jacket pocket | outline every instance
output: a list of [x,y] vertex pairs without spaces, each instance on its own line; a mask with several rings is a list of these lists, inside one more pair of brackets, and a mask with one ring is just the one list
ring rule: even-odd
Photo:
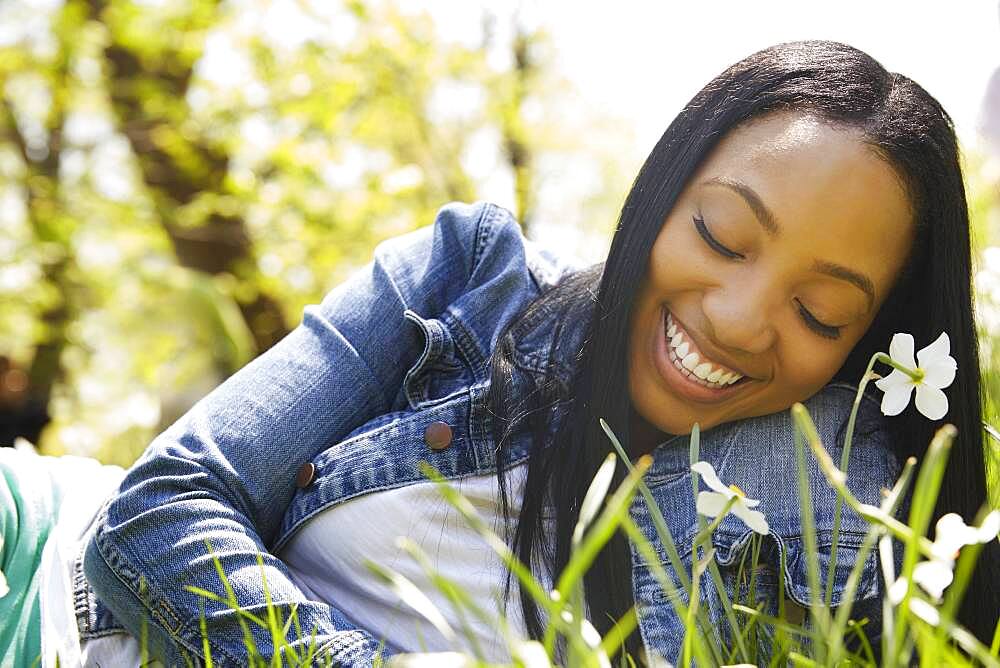
[[[816,559],[822,591],[813,593],[809,585],[809,557],[802,537],[775,539],[783,544],[786,553],[785,568],[785,589],[788,596],[802,607],[808,607],[811,601],[822,602],[824,598],[827,576],[833,553],[832,531],[819,531],[817,535],[817,552]],[[864,535],[841,530],[838,537],[831,595],[831,606],[837,607],[844,601],[847,581],[859,558]],[[858,601],[879,597],[881,592],[876,550],[872,550],[867,556],[863,564],[859,565],[860,577],[853,598]]]
[[403,382],[403,392],[410,409],[419,409],[438,402],[467,389],[470,380],[465,372],[466,367],[458,356],[451,332],[439,319],[424,318],[408,308],[403,314],[405,319],[416,325],[422,333],[424,341],[423,349],[415,362],[406,372]]
[[[817,532],[817,559],[820,576],[820,591],[812,593],[808,578],[809,558],[801,536],[758,535],[751,531],[733,532],[718,530],[713,535],[711,545],[724,592],[719,591],[717,581],[706,571],[698,582],[699,605],[708,612],[709,626],[698,631],[716,634],[722,643],[734,642],[724,606],[724,600],[760,609],[765,614],[776,615],[782,605],[787,621],[802,624],[811,601],[823,601],[827,574],[832,554],[832,536],[829,530]],[[684,622],[674,609],[675,603],[688,604],[689,597],[671,563],[663,554],[659,565],[671,580],[673,593],[660,582],[649,565],[638,561],[633,565],[633,589],[640,612],[640,629],[648,649],[654,650],[670,661],[677,661],[685,631]],[[861,565],[857,589],[852,594],[852,619],[868,617],[871,624],[877,626],[878,602],[882,592],[876,554],[870,553]],[[858,561],[864,536],[856,532],[840,531],[837,543],[837,560],[833,576],[830,608],[836,608],[848,599],[847,580]],[[695,558],[690,531],[674,536],[682,566],[689,580]],[[765,633],[747,642],[754,643],[768,656],[771,651],[769,634]]]
[[[820,591],[814,592],[809,581],[809,555],[802,535],[782,536],[772,533],[759,537],[759,551],[755,560],[751,549],[753,532],[748,531],[738,536],[717,533],[714,539],[718,563],[731,597],[738,598],[748,594],[751,607],[756,602],[766,603],[766,609],[773,615],[777,610],[778,597],[782,596],[786,602],[805,609],[813,602],[824,604],[829,568],[833,558],[832,530],[817,530],[815,559],[819,578]],[[836,608],[849,598],[854,602],[877,600],[882,593],[876,551],[867,553],[863,563],[859,563],[864,535],[857,532],[840,530],[838,537],[836,552],[836,562],[832,576],[830,607]],[[848,580],[855,567],[860,570],[856,589],[848,597],[847,586]],[[746,586],[752,573],[755,580],[756,592],[749,592]]]

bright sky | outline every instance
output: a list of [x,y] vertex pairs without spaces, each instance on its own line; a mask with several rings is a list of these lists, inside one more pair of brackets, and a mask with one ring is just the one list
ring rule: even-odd
[[[1000,3],[996,0],[962,0],[954,2],[919,0],[842,0],[822,3],[797,0],[773,0],[753,2],[717,0],[581,2],[577,0],[538,0],[519,3],[524,14],[548,29],[555,42],[558,65],[591,104],[635,124],[636,139],[646,152],[687,100],[721,70],[754,51],[779,42],[801,39],[834,39],[858,47],[879,60],[887,69],[909,76],[938,98],[954,119],[962,140],[972,142],[985,84],[995,68],[1000,67]],[[445,35],[454,38],[476,32],[484,4],[467,0],[442,0],[421,4],[436,16]],[[489,3],[488,7],[515,7],[516,3]]]
[[[802,0],[733,1],[723,0],[582,2],[578,0],[528,0],[501,2],[486,0],[438,0],[434,3],[401,0],[405,11],[429,11],[434,15],[443,38],[474,44],[479,37],[484,6],[500,15],[497,35],[504,26],[503,13],[519,10],[527,25],[545,27],[554,43],[555,69],[571,81],[587,114],[597,110],[630,130],[635,144],[620,146],[623,163],[638,166],[681,107],[707,82],[731,64],[757,50],[780,42],[803,39],[833,39],[865,50],[890,70],[909,76],[936,97],[952,117],[964,146],[975,146],[983,96],[989,78],[1000,65],[1000,0],[964,0],[949,2],[922,0],[841,0],[821,3]],[[574,164],[562,164],[554,175],[555,188],[541,188],[537,210],[539,223],[531,235],[545,244],[557,244],[584,259],[597,260],[605,253],[606,234],[588,234],[581,230],[574,217],[588,191],[587,174],[573,174]],[[511,185],[496,177],[485,183],[484,196],[511,207]],[[561,114],[573,114],[570,108],[557,110]]]

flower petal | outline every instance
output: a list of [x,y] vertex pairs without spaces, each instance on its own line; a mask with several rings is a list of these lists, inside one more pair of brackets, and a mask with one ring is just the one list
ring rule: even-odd
[[918,367],[924,368],[935,360],[942,359],[946,357],[950,357],[950,341],[946,332],[942,332],[940,336],[933,342],[917,352]]
[[931,561],[922,561],[915,565],[913,573],[913,580],[919,584],[926,592],[936,600],[940,599],[944,590],[953,581],[952,564],[940,561],[933,560]]
[[935,525],[935,538],[931,548],[936,559],[945,561],[954,559],[957,551],[969,541],[970,537],[974,539],[975,531],[966,525],[962,517],[958,513],[950,512],[939,518]]
[[887,594],[890,601],[893,605],[898,605],[903,599],[908,589],[908,582],[905,578],[899,577],[889,588]]
[[947,398],[942,390],[921,384],[917,386],[915,404],[918,410],[929,419],[934,420],[942,419],[948,410],[948,403]]
[[886,389],[881,404],[881,409],[884,415],[891,416],[901,413],[907,407],[914,386],[910,384],[893,385]]
[[934,606],[919,598],[911,598],[909,604],[910,609],[912,613],[927,623],[932,626],[938,626],[940,623],[940,613]]
[[736,494],[724,484],[719,478],[712,464],[706,461],[700,461],[690,466],[691,470],[699,474],[708,487],[717,492],[725,495],[728,497]]
[[947,513],[938,520],[935,526],[935,538],[932,546],[933,552],[939,560],[953,560],[957,551],[964,546],[979,543],[987,543],[994,539],[1000,529],[1000,510],[994,510],[988,514],[979,527],[965,525],[961,516],[956,513]]
[[723,494],[714,492],[702,491],[698,493],[696,500],[696,509],[699,514],[714,518],[717,517],[729,501],[729,497]]
[[983,521],[980,527],[977,531],[978,535],[978,542],[987,543],[993,540],[1000,532],[1000,510],[992,510]]
[[889,375],[876,381],[874,385],[884,392],[893,387],[901,385],[913,385],[912,378],[898,369],[894,369]]
[[769,526],[763,513],[759,511],[749,509],[741,501],[737,501],[732,510],[733,514],[744,522],[749,528],[758,533],[765,535],[769,533]]
[[917,365],[914,359],[914,340],[911,334],[905,333],[895,333],[890,342],[889,353],[890,357],[897,362],[911,369],[915,369]]
[[948,387],[954,380],[956,373],[957,363],[950,355],[943,358],[933,359],[926,364],[921,364],[921,369],[925,373],[922,383],[934,388],[942,389]]

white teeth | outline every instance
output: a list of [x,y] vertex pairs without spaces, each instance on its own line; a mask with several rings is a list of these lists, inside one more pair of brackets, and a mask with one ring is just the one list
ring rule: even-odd
[[[698,366],[700,359],[698,353],[693,352],[688,354],[682,358],[682,365],[689,370],[694,370],[696,366]],[[679,348],[678,350],[678,355],[680,356]]]
[[734,383],[739,380],[743,377],[741,374],[731,373],[722,377],[718,382],[721,384],[729,385]]
[[744,376],[735,372],[725,372],[721,369],[713,369],[713,364],[707,361],[702,362],[700,355],[696,352],[690,351],[691,344],[686,341],[682,332],[669,313],[666,320],[667,326],[666,334],[676,359],[674,363],[680,368],[690,371],[692,376],[716,387],[721,387],[732,384]]

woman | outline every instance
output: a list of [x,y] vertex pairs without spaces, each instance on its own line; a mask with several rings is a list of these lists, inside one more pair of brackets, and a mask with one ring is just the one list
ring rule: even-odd
[[[578,272],[525,243],[509,214],[489,205],[444,208],[433,226],[380,246],[374,263],[309,310],[295,332],[223,384],[150,445],[88,531],[82,573],[75,582],[76,617],[86,646],[108,641],[118,629],[141,635],[170,663],[203,656],[202,609],[214,663],[240,665],[247,660],[237,613],[185,591],[185,584],[222,591],[207,544],[224,569],[242,607],[259,614],[266,602],[260,575],[285,618],[294,606],[306,637],[313,628],[321,652],[343,665],[368,665],[383,635],[390,652],[416,647],[412,626],[390,628],[397,616],[360,567],[365,554],[378,556],[398,530],[436,548],[439,567],[482,599],[503,575],[476,562],[487,553],[436,504],[416,465],[426,459],[499,523],[510,518],[516,551],[547,582],[567,562],[572,528],[589,481],[610,447],[596,420],[604,417],[634,455],[653,453],[650,485],[688,559],[693,515],[685,436],[696,422],[704,431],[701,455],[761,502],[772,522],[771,544],[792,564],[786,593],[805,605],[813,596],[794,564],[801,564],[787,407],[805,399],[834,458],[852,393],[868,358],[900,330],[928,343],[942,330],[950,335],[959,370],[946,420],[960,428],[937,510],[971,518],[985,499],[977,358],[971,307],[968,218],[954,135],[947,114],[920,87],[848,46],[829,42],[800,42],[772,47],[737,63],[707,85],[671,124],[646,161],[626,201],[607,262]],[[620,538],[603,551],[585,580],[589,618],[603,631],[635,602],[641,608],[639,633],[629,642],[674,658],[679,622]],[[922,454],[936,425],[911,413],[884,421],[866,400],[848,474],[854,493],[870,504],[895,477],[902,456]],[[984,638],[996,617],[996,556],[986,550],[963,609],[963,622]],[[749,530],[727,517],[714,538],[721,565],[736,563]],[[833,603],[837,605],[863,521],[846,512]],[[883,585],[867,566],[855,609],[876,616]],[[539,636],[538,611],[525,595],[507,610],[513,622]],[[833,496],[812,467],[817,527],[827,529]],[[266,656],[272,639],[254,629],[255,642]],[[640,504],[638,522],[651,530]]]

